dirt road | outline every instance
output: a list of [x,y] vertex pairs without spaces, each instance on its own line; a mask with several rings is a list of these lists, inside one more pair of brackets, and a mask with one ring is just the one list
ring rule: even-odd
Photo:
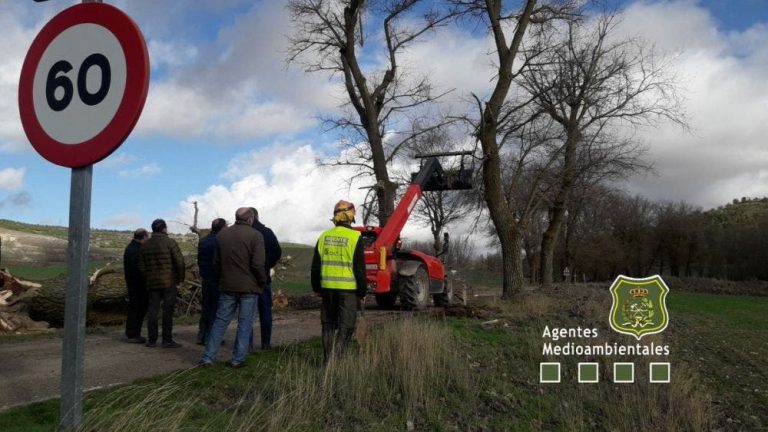
[[[87,336],[85,351],[85,390],[89,390],[126,383],[142,378],[147,378],[195,366],[201,356],[203,347],[194,344],[198,326],[176,326],[174,330],[174,338],[184,346],[177,349],[147,348],[142,345],[130,344],[121,341],[122,329],[116,329],[107,333]],[[0,411],[16,406],[59,396],[62,342],[60,338],[24,342],[0,344]],[[277,348],[320,335],[319,311],[293,311],[276,314],[274,318],[273,345]],[[219,361],[228,360],[231,354],[232,342],[236,324],[232,322],[226,338],[227,343],[219,352]],[[372,322],[380,322],[392,317],[394,313],[372,310],[365,315]],[[256,340],[258,344],[258,325]]]

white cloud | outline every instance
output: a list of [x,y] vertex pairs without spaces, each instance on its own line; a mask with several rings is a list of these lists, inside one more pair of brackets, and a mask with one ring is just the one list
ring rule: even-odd
[[295,134],[315,125],[315,116],[321,110],[334,109],[339,101],[333,97],[342,91],[321,74],[306,74],[299,67],[286,69],[284,57],[287,45],[285,36],[289,28],[289,18],[282,2],[263,2],[254,5],[244,13],[237,15],[231,25],[219,30],[214,41],[193,46],[181,40],[150,40],[150,48],[155,55],[160,57],[158,67],[171,66],[154,80],[150,89],[146,106],[136,130],[143,133],[155,133],[184,138],[200,136],[211,136],[231,141],[241,142],[273,135]]
[[191,87],[178,84],[172,81],[151,84],[146,103],[136,128],[137,132],[146,134],[159,133],[182,138],[201,135],[206,129],[206,122],[214,109],[209,101]]
[[0,170],[0,190],[5,190],[12,191],[21,189],[23,185],[24,179],[26,172],[26,168],[8,168]]
[[107,158],[99,162],[99,166],[107,169],[120,167],[124,166],[129,165],[136,161],[137,157],[130,154],[121,152],[121,153],[111,155]]
[[[362,205],[366,191],[359,188],[373,184],[372,179],[364,177],[354,180],[350,186],[347,182],[357,173],[353,167],[319,167],[316,161],[322,156],[309,145],[299,143],[274,146],[269,149],[242,154],[230,161],[227,177],[234,180],[230,183],[210,186],[204,193],[190,196],[179,204],[176,214],[167,219],[191,223],[193,214],[193,202],[198,202],[200,226],[208,226],[214,218],[223,217],[232,223],[236,208],[244,206],[256,206],[263,222],[274,230],[280,241],[313,244],[321,232],[331,227],[332,206],[340,199],[351,200],[358,209],[357,223],[362,223]],[[402,236],[407,239],[424,241],[432,238],[428,230],[411,220],[406,225]],[[454,239],[469,233],[473,220],[451,228]],[[188,227],[178,224],[171,224],[171,231],[186,232]],[[474,235],[479,247],[485,252],[487,246],[479,245],[486,240]],[[410,167],[402,165],[395,168],[405,172],[417,164]]]
[[22,130],[17,98],[18,90],[18,84],[22,65],[28,48],[37,32],[31,28],[24,28],[21,17],[22,11],[13,6],[9,12],[0,14],[0,26],[3,30],[3,35],[0,39],[0,52],[2,56],[0,63],[0,111],[0,152],[8,153],[31,149]]
[[287,160],[295,153],[309,144],[300,142],[290,143],[284,143],[278,142],[270,147],[258,149],[242,154],[238,155],[229,161],[227,168],[222,177],[234,181],[252,175],[268,175],[275,161]]
[[401,63],[406,68],[428,76],[431,83],[437,86],[439,93],[450,90],[456,91],[447,100],[468,96],[472,93],[482,95],[489,92],[492,87],[494,52],[490,51],[492,41],[485,35],[478,36],[466,30],[451,26],[439,28],[433,33],[427,35],[423,42],[416,44],[404,53]]
[[133,178],[144,177],[148,177],[156,175],[162,172],[162,168],[158,164],[154,163],[150,163],[131,170],[124,170],[119,172],[119,175],[123,177],[129,177]]
[[154,69],[158,69],[164,67],[180,67],[191,63],[197,59],[198,55],[198,51],[196,47],[191,45],[176,44],[176,43],[154,39],[147,42],[148,49],[150,57],[150,66]]
[[686,200],[705,209],[728,203],[735,197],[768,195],[768,184],[764,181],[768,164],[768,147],[764,144],[768,132],[768,84],[765,80],[768,48],[768,30],[765,25],[758,25],[741,32],[722,33],[706,10],[691,2],[666,2],[655,4],[638,3],[629,8],[623,25],[628,31],[638,32],[661,48],[681,50],[675,64],[686,97],[692,133],[686,133],[673,125],[665,124],[651,130],[640,130],[640,136],[650,147],[649,157],[655,164],[658,176],[632,178],[628,189],[657,199]]
[[[207,226],[215,217],[223,217],[231,222],[237,208],[243,206],[255,206],[259,211],[262,221],[273,229],[281,240],[309,244],[313,244],[321,230],[329,228],[333,205],[340,199],[348,199],[360,206],[365,193],[357,188],[360,184],[355,183],[350,189],[345,182],[354,172],[349,168],[320,168],[315,162],[320,155],[308,145],[294,146],[285,146],[289,151],[277,149],[267,152],[257,168],[250,164],[256,157],[255,153],[243,154],[230,162],[230,173],[239,179],[228,185],[213,185],[204,194],[190,196],[180,204],[177,215],[170,219],[191,222],[192,216],[192,202],[197,201],[200,209],[200,226]],[[175,227],[176,230],[184,231],[185,227]]]

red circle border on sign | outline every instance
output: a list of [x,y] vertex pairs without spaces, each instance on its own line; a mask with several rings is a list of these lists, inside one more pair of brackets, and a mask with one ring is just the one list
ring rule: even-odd
[[[147,47],[140,29],[132,19],[118,8],[104,3],[83,3],[71,7],[63,11],[50,20],[35,38],[27,54],[22,67],[18,94],[20,114],[23,128],[31,144],[39,154],[52,163],[71,168],[78,168],[93,164],[105,158],[117,149],[128,136],[138,121],[148,93],[150,71]],[[35,73],[44,52],[56,37],[68,28],[85,23],[96,24],[106,28],[117,38],[125,55],[126,65],[126,82],[123,97],[113,118],[101,131],[92,138],[79,144],[67,144],[59,142],[47,134],[40,123],[34,108],[33,93],[33,85]]]

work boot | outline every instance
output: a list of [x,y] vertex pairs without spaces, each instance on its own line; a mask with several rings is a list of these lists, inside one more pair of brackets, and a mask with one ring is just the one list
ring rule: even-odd
[[163,342],[162,344],[162,348],[178,348],[182,346],[182,345],[174,341],[171,341],[167,342]]
[[335,330],[328,330],[324,329],[322,332],[322,338],[324,353],[324,362],[328,362],[333,355],[335,342]]
[[146,343],[146,339],[143,337],[132,337],[130,338],[125,338],[124,341],[128,343],[141,344],[142,344]]
[[343,328],[338,330],[336,345],[336,354],[338,358],[345,354],[348,344],[351,339],[355,329]]

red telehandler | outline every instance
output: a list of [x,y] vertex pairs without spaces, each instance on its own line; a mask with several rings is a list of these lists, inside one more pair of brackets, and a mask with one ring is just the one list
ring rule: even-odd
[[[425,308],[431,295],[436,306],[445,306],[450,302],[452,295],[452,286],[441,260],[424,252],[401,248],[400,234],[423,192],[447,190],[464,190],[472,188],[472,170],[464,168],[464,156],[471,156],[471,152],[460,151],[415,156],[422,161],[419,172],[413,174],[411,182],[391,217],[383,227],[375,226],[354,227],[361,232],[361,239],[364,243],[368,292],[374,294],[378,305],[383,308],[392,308],[399,296],[401,305],[404,309],[417,310]],[[444,170],[437,158],[443,156],[461,156],[460,168],[450,171]]]

